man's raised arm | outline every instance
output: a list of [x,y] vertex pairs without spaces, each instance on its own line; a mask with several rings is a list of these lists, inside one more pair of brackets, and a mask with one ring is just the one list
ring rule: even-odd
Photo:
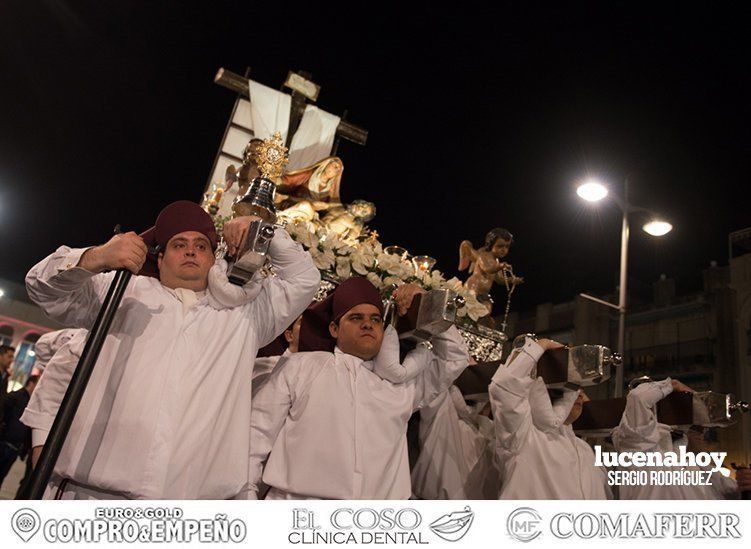
[[301,245],[293,241],[285,230],[277,229],[269,247],[269,254],[275,275],[266,278],[263,282],[263,288],[257,299],[250,303],[250,307],[263,321],[258,323],[259,346],[263,347],[284,331],[311,303],[320,284],[320,274],[308,252],[303,249]]
[[534,428],[532,418],[533,413],[530,398],[530,393],[536,381],[530,374],[539,359],[546,349],[561,345],[549,340],[535,341],[528,337],[522,347],[512,352],[506,363],[498,368],[491,381],[489,391],[498,446],[511,453],[517,453],[526,440],[530,429]]
[[26,276],[26,286],[30,298],[37,304],[53,319],[66,325],[87,329],[91,327],[111,281],[113,274],[101,274],[108,270],[127,269],[134,273],[139,272],[145,260],[147,248],[142,239],[133,232],[116,235],[104,245],[83,249],[72,249],[66,246],[62,246],[49,256],[33,267]]
[[662,381],[642,383],[629,392],[621,422],[612,432],[613,443],[618,451],[652,451],[659,448],[662,434],[656,413],[655,405],[659,401],[673,392],[677,384],[668,378]]

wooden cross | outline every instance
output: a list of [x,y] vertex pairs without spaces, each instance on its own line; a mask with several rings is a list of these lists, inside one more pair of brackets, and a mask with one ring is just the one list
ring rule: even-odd
[[[308,101],[316,102],[321,87],[313,82],[311,74],[303,71],[294,72],[290,70],[283,86],[292,90],[289,129],[285,145],[290,146],[292,138],[299,126]],[[214,80],[217,84],[234,91],[246,97],[250,98],[247,76],[249,69],[244,77],[223,68],[219,68]],[[363,128],[346,121],[346,110],[336,130],[336,140],[332,154],[335,154],[340,138],[362,145],[366,144],[368,132]]]

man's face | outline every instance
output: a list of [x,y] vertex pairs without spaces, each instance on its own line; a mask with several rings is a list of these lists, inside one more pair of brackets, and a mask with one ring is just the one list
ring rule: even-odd
[[491,249],[491,252],[495,258],[499,259],[503,259],[508,253],[510,248],[511,241],[500,238],[496,240]]
[[567,418],[564,423],[569,425],[576,421],[580,416],[582,412],[584,403],[590,400],[581,388],[579,394]]
[[1,354],[0,355],[0,372],[9,370],[13,362],[14,356],[14,351],[8,350]]
[[214,255],[208,238],[201,233],[194,231],[187,231],[178,234],[171,238],[163,252],[159,254],[158,262],[161,283],[170,288],[184,288],[199,291],[206,289],[208,282],[208,271],[214,263]]
[[332,322],[329,327],[331,335],[336,339],[338,347],[344,352],[358,357],[364,360],[370,360],[379,352],[384,335],[383,320],[379,309],[371,304],[360,304],[347,311],[340,319],[338,325]]

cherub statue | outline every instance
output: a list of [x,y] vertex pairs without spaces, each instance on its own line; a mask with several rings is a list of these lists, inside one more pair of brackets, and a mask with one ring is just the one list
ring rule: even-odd
[[469,268],[470,277],[464,282],[466,287],[475,292],[479,301],[485,304],[492,311],[492,301],[489,294],[493,284],[498,283],[506,285],[507,289],[523,282],[523,278],[514,275],[511,265],[501,260],[508,254],[514,236],[505,228],[495,228],[487,233],[483,247],[475,250],[470,240],[466,240],[461,243],[459,268],[460,272]]

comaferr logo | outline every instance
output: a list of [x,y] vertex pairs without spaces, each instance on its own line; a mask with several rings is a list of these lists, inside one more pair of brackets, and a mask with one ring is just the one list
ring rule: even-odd
[[466,506],[463,511],[455,512],[448,514],[442,516],[429,525],[432,532],[446,541],[454,542],[463,538],[471,527],[474,517],[474,512],[472,512],[469,506]]
[[617,538],[622,539],[645,538],[666,538],[687,539],[691,538],[716,539],[735,539],[743,537],[739,531],[740,517],[731,513],[671,513],[639,514],[623,513],[612,516],[608,513],[558,513],[551,519],[550,528],[553,535],[561,540],[575,537],[583,539],[600,538]]
[[541,526],[542,520],[538,512],[532,508],[526,507],[522,507],[512,512],[509,516],[506,524],[508,534],[513,538],[522,542],[529,542],[537,538],[542,532]]
[[[553,515],[548,524],[551,535],[559,539],[695,539],[742,539],[739,516],[733,513],[620,513],[616,514],[584,512],[580,513],[562,512]],[[543,528],[543,521],[539,513],[532,508],[524,507],[511,512],[507,520],[507,532],[513,539],[523,542],[532,541],[541,535]]]

